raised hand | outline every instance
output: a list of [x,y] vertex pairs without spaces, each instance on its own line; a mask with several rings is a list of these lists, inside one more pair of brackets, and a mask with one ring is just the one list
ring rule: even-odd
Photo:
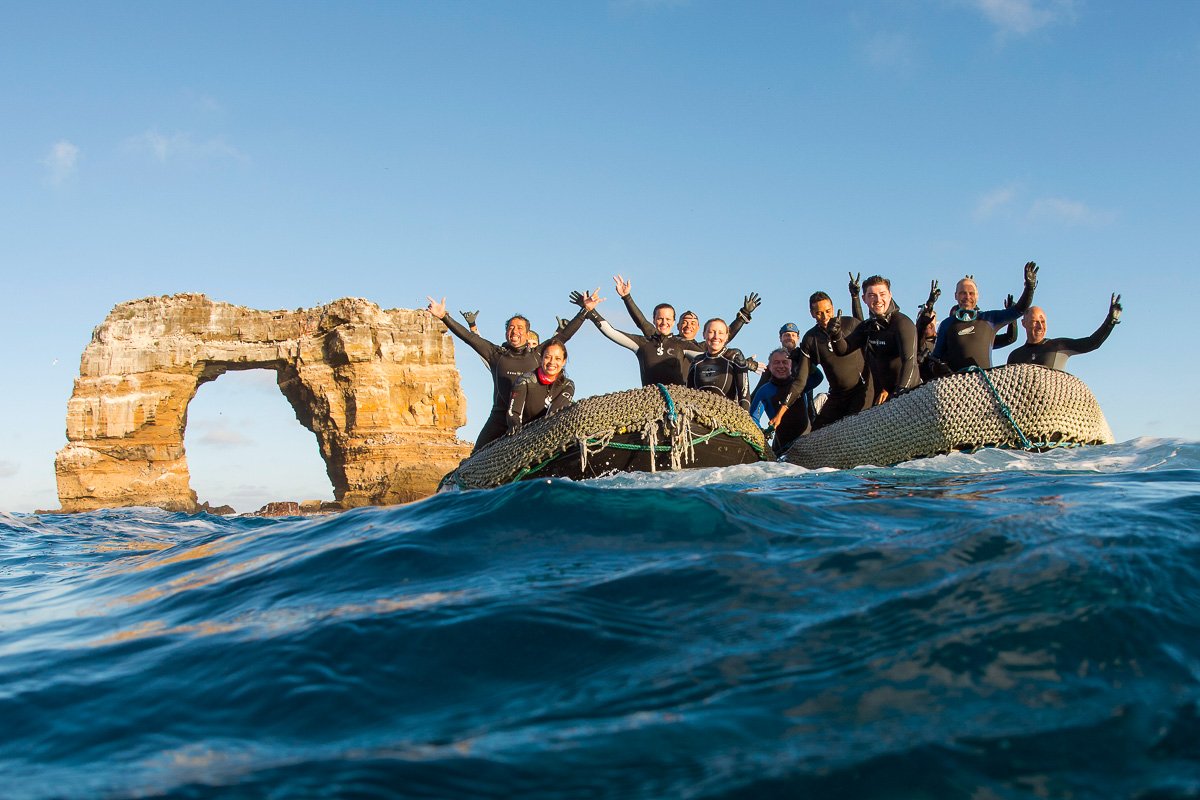
[[598,294],[600,287],[595,287],[597,288],[590,293],[585,294],[582,306],[585,310],[592,311],[599,302],[603,302],[605,298],[600,298]]
[[1111,298],[1109,316],[1115,325],[1120,322],[1120,316],[1122,312],[1121,295],[1114,293]]
[[585,305],[587,298],[587,293],[582,293],[576,290],[571,292],[569,299],[571,303],[585,309],[588,307]]
[[621,274],[613,277],[616,287],[617,294],[621,297],[625,297],[629,295],[631,291],[631,282],[622,278]]
[[765,371],[765,365],[764,365],[757,361],[756,355],[753,355],[746,359],[746,366],[750,372],[761,373]]
[[437,302],[431,297],[427,296],[427,298],[430,302],[426,310],[435,317],[439,319],[443,319],[446,313],[446,308],[445,297],[442,298],[441,302]]
[[1004,308],[1012,308],[1015,304],[1015,300],[1012,294],[1008,294],[1004,303]]
[[931,281],[930,291],[925,306],[927,309],[932,310],[935,304],[940,297],[941,291],[938,286],[938,282],[936,279]]
[[562,331],[569,324],[569,320],[564,319],[556,316],[557,326],[556,330],[556,334]]
[[1024,266],[1024,280],[1026,284],[1036,286],[1037,278],[1039,269],[1035,262],[1030,261]]
[[850,277],[849,286],[849,292],[853,297],[857,297],[860,295],[861,285],[861,272],[857,273],[857,275],[853,273],[848,273]]
[[761,303],[760,296],[756,293],[753,292],[744,297],[744,303],[741,312],[747,319],[751,316],[754,311]]
[[840,323],[840,319],[843,311],[839,308],[836,315],[827,322],[826,329],[827,334],[831,340],[842,338],[842,332]]
[[476,327],[476,321],[479,310],[472,312],[459,311],[460,314],[468,324],[468,327]]

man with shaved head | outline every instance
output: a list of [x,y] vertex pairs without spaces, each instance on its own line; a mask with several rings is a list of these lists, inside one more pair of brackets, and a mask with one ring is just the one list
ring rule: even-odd
[[1108,315],[1101,325],[1091,336],[1077,339],[1064,338],[1046,339],[1047,323],[1043,309],[1031,306],[1023,315],[1022,324],[1027,334],[1026,343],[1009,353],[1007,364],[1036,364],[1064,372],[1067,360],[1071,356],[1094,351],[1102,345],[1119,322],[1122,309],[1119,294],[1112,294]]
[[939,326],[932,355],[943,362],[955,373],[970,367],[991,368],[991,353],[997,330],[1014,322],[1030,307],[1036,285],[1038,268],[1034,262],[1028,262],[1024,269],[1024,291],[1012,307],[993,311],[979,311],[978,306],[978,288],[972,277],[968,276],[958,281],[955,292],[957,307]]

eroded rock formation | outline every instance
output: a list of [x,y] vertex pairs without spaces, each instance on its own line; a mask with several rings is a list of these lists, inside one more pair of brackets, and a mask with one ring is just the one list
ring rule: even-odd
[[263,368],[276,371],[279,387],[294,409],[298,420],[315,434],[337,499],[344,507],[405,502],[433,493],[439,479],[469,453],[470,445],[456,439],[455,430],[465,423],[465,401],[454,364],[453,345],[440,321],[421,311],[383,309],[363,299],[344,298],[316,308],[287,311],[261,311],[213,301],[198,293],[140,299],[116,306],[96,331],[84,352],[67,415],[67,446],[57,453],[55,465],[59,497],[64,512],[143,504],[190,513],[198,507],[190,485],[184,446],[187,407],[200,385],[232,370]]

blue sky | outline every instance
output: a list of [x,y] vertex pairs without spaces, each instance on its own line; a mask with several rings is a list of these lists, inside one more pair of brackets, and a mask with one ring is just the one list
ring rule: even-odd
[[[0,407],[0,510],[57,508],[52,456],[64,443],[66,401],[91,331],[117,302],[193,290],[219,300],[265,309],[305,307],[342,296],[363,296],[385,307],[424,307],[426,295],[446,296],[453,311],[480,309],[483,334],[499,341],[504,317],[520,311],[549,331],[572,289],[602,287],[602,311],[620,327],[629,327],[609,276],[625,274],[644,308],[664,299],[707,316],[730,314],[753,289],[765,303],[736,344],[764,356],[786,320],[807,326],[806,297],[818,288],[844,298],[846,270],[891,276],[896,298],[910,315],[934,277],[944,285],[973,272],[986,308],[1019,291],[1024,261],[1043,265],[1036,302],[1048,312],[1051,335],[1087,335],[1102,321],[1111,291],[1124,294],[1124,321],[1101,352],[1073,359],[1070,368],[1094,389],[1119,440],[1140,436],[1200,438],[1189,400],[1199,394],[1186,299],[1200,243],[1200,3],[1107,3],[1060,0],[913,0],[799,3],[614,0],[602,3],[0,3],[0,259],[9,303],[0,321],[7,386]],[[261,376],[227,376],[201,389],[189,416],[188,455],[200,497],[248,510],[259,501],[331,496],[314,443]],[[573,340],[568,368],[582,396],[637,384],[635,359],[588,327]],[[470,419],[459,435],[472,440],[488,412],[491,383],[476,356],[458,348]]]

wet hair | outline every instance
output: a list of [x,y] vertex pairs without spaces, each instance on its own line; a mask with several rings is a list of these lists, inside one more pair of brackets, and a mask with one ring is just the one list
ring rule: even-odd
[[540,335],[536,331],[530,330],[527,333],[527,339],[531,339],[536,340],[539,344],[541,340]]
[[726,326],[728,331],[728,324],[721,318],[711,318],[704,323],[702,330],[706,331],[710,324],[714,322],[719,322]]
[[657,318],[659,311],[663,309],[671,309],[673,319],[675,315],[675,309],[671,304],[667,303],[660,303],[653,308],[652,315],[652,319]]
[[862,287],[864,291],[874,285],[883,284],[890,290],[891,285],[890,280],[878,275],[874,275],[869,277],[863,282]]
[[772,358],[777,354],[781,354],[790,359],[790,353],[784,348],[776,348],[769,354],[768,359],[768,363],[771,357]]
[[832,303],[830,296],[826,293],[822,291],[817,291],[810,296],[809,303],[810,308],[814,305],[821,301],[829,301]]
[[520,320],[524,322],[527,333],[530,331],[531,327],[529,320],[525,316],[518,314],[511,316],[506,322],[505,325],[506,330],[511,326],[514,320]]

